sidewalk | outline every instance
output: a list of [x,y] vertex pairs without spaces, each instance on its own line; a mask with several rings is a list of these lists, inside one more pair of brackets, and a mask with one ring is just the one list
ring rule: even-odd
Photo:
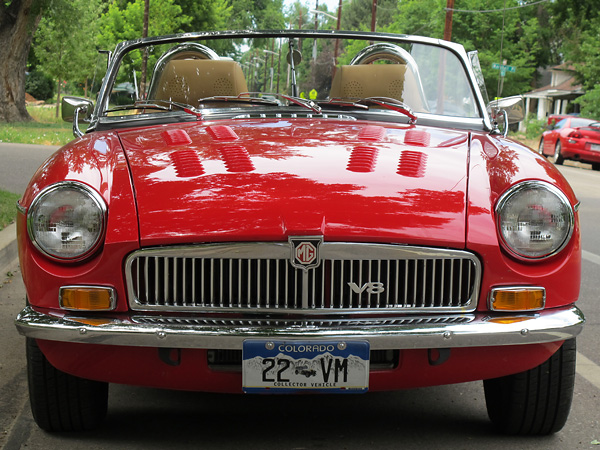
[[18,256],[17,252],[16,231],[16,224],[12,223],[0,232],[0,280],[4,279],[7,271],[16,263]]

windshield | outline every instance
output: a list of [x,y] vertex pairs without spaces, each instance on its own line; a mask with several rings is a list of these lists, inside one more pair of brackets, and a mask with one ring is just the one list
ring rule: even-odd
[[446,48],[427,43],[409,42],[393,43],[359,39],[333,39],[330,34],[316,37],[270,37],[208,40],[205,35],[199,42],[159,43],[133,49],[121,58],[116,72],[111,78],[112,85],[99,110],[100,117],[157,114],[168,112],[200,114],[254,108],[272,109],[302,108],[319,115],[324,110],[366,110],[406,116],[411,120],[425,114],[470,118],[481,118],[474,91],[461,60]]

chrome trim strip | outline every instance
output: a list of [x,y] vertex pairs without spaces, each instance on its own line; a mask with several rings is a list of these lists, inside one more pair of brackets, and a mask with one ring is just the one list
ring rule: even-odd
[[23,215],[27,215],[27,208],[21,205],[19,201],[16,202],[16,207],[18,212]]
[[[464,323],[423,323],[407,325],[399,324],[382,325],[376,320],[373,325],[368,325],[368,319],[359,319],[361,326],[356,328],[329,326],[321,326],[312,322],[306,325],[274,326],[251,325],[230,320],[205,325],[191,324],[139,324],[127,319],[96,315],[88,315],[96,321],[106,317],[106,323],[94,326],[82,323],[82,317],[71,314],[52,315],[39,312],[28,306],[16,317],[15,324],[21,334],[32,338],[66,342],[140,347],[198,348],[219,349],[241,349],[245,339],[327,339],[367,339],[373,349],[449,348],[530,344],[560,341],[575,337],[581,332],[585,319],[582,312],[574,305],[535,313],[506,315],[494,313],[482,313],[459,315],[471,319]],[[514,318],[514,322],[505,323],[509,318]],[[493,319],[505,319],[500,322]]]

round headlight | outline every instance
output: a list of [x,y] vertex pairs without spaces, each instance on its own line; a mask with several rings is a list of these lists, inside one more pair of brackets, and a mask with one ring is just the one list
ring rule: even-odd
[[103,237],[107,207],[101,196],[95,191],[83,184],[75,182],[61,182],[44,189],[34,200],[28,212],[28,232],[31,240],[38,249],[52,258],[63,260],[81,260],[99,247]]
[[538,181],[527,181],[514,186],[501,196],[496,207],[496,217],[498,233],[503,246],[512,254],[520,258],[537,259],[548,257],[560,251],[568,242],[572,234],[574,225],[574,215],[573,210],[566,196],[558,189],[549,183]]

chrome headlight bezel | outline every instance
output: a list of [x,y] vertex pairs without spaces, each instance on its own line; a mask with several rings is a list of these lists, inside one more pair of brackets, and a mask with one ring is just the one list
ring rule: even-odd
[[[498,237],[502,246],[509,254],[518,259],[528,261],[537,261],[549,258],[559,253],[566,247],[570,240],[574,231],[575,217],[574,209],[566,195],[559,189],[555,186],[547,182],[536,180],[530,180],[514,185],[501,195],[496,204],[495,213],[495,218]],[[559,214],[562,216],[564,231],[559,239],[547,248],[539,251],[532,250],[527,252],[517,248],[504,231],[503,226],[506,213],[506,208],[510,207],[512,202],[519,197],[535,190],[542,191],[555,197],[560,208]]]
[[[28,209],[27,216],[27,229],[29,237],[34,246],[43,254],[54,261],[67,262],[78,262],[86,259],[96,252],[98,248],[102,245],[105,236],[107,219],[107,207],[105,202],[101,195],[89,186],[79,182],[73,181],[65,181],[50,185],[41,191],[34,199]],[[89,244],[80,252],[58,252],[46,245],[37,233],[35,225],[40,209],[46,206],[45,202],[54,200],[56,195],[66,191],[70,191],[76,195],[83,195],[85,200],[89,200],[89,204],[95,209],[92,213],[98,217],[98,225]],[[68,206],[57,201],[53,210],[56,211],[62,206]],[[82,225],[77,223],[75,226]]]

